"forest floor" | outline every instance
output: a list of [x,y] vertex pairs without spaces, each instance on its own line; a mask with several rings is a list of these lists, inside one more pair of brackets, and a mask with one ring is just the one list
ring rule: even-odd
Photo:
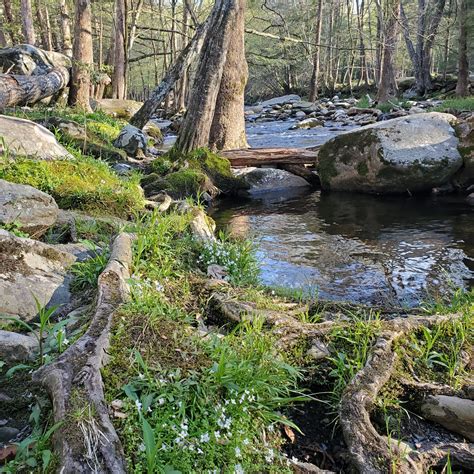
[[[92,158],[70,143],[62,141],[75,158],[64,162],[40,162],[24,159],[0,160],[0,178],[33,186],[51,194],[61,208],[82,211],[95,219],[75,218],[76,239],[96,249],[94,258],[74,265],[74,286],[90,307],[75,323],[64,326],[69,349],[57,338],[59,321],[52,315],[44,330],[49,342],[47,357],[29,365],[0,367],[2,390],[11,394],[14,388],[28,387],[32,394],[27,405],[21,395],[14,395],[8,407],[30,422],[18,444],[0,447],[1,472],[53,472],[62,462],[56,450],[59,436],[96,426],[100,415],[87,400],[77,396],[67,418],[55,424],[53,408],[39,385],[32,390],[31,379],[79,346],[98,311],[98,276],[103,275],[110,257],[109,247],[117,234],[133,233],[128,299],[114,309],[109,330],[108,364],[101,369],[107,411],[120,440],[128,472],[228,472],[315,472],[307,463],[336,472],[472,472],[474,452],[466,438],[424,418],[422,406],[428,398],[443,395],[471,400],[474,333],[474,292],[455,291],[448,301],[432,300],[413,310],[332,303],[260,286],[254,243],[224,235],[205,241],[194,238],[193,222],[202,207],[192,199],[165,212],[146,210],[138,171],[119,177],[109,163]],[[89,126],[110,144],[123,123],[99,114],[86,115],[42,110],[22,114],[32,119],[51,114],[63,116]],[[43,239],[50,243],[65,243],[68,229],[52,229]],[[81,445],[79,457],[89,466],[98,461],[90,445]],[[89,428],[88,440],[95,434],[95,448],[106,449],[100,430]],[[23,331],[23,327],[10,321],[0,324],[0,329]],[[160,157],[153,169],[160,169]]]

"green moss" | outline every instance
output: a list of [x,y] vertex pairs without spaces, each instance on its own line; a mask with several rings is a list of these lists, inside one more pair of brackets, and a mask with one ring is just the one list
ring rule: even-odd
[[357,167],[357,170],[360,176],[366,176],[368,173],[368,167],[366,163],[364,162],[360,162]]
[[0,163],[0,178],[16,183],[30,185],[53,196],[60,207],[67,209],[78,209],[94,214],[107,214],[119,217],[126,218],[142,208],[144,204],[142,191],[138,185],[138,176],[133,176],[129,179],[122,179],[112,172],[106,163],[84,157],[79,159],[60,161],[38,161],[26,159],[18,159],[14,162],[6,162]]
[[155,174],[149,175],[154,177],[154,179],[147,176],[144,180],[146,184],[142,182],[146,195],[152,195],[164,191],[168,193],[172,198],[179,199],[189,196],[197,197],[201,193],[206,191],[207,176],[203,173],[197,170],[187,168],[169,174],[165,177],[161,177]]

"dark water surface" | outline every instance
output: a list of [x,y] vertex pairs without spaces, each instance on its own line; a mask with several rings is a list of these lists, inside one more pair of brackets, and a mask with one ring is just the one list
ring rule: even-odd
[[258,256],[261,263],[261,281],[271,286],[300,288],[326,299],[413,306],[430,297],[444,293],[455,287],[473,287],[474,280],[474,209],[461,198],[405,197],[386,197],[339,193],[307,192],[296,196],[261,195],[259,199],[221,201],[211,214],[221,228],[229,227],[232,231],[254,237],[259,244]]

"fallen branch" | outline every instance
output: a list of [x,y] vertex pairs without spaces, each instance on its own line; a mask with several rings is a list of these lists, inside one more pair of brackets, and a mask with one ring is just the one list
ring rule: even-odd
[[121,304],[127,300],[129,291],[126,281],[129,277],[129,269],[132,258],[132,235],[122,233],[114,240],[108,265],[100,276],[98,282],[98,294],[95,312],[87,332],[52,363],[42,367],[33,375],[33,380],[42,383],[47,389],[52,399],[55,422],[63,422],[54,435],[55,449],[60,458],[58,472],[67,473],[106,472],[125,473],[125,466],[121,444],[109,417],[107,405],[104,400],[103,387],[100,368],[104,364],[113,314]]
[[243,149],[223,151],[219,154],[228,159],[233,167],[269,166],[288,165],[315,165],[317,160],[318,155],[317,151],[305,149],[291,148],[284,149],[284,148],[253,148],[249,149]]

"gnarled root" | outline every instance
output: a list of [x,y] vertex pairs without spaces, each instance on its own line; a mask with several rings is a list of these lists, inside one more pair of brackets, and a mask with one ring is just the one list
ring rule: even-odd
[[42,383],[47,389],[52,399],[55,422],[62,422],[54,436],[55,449],[60,458],[59,473],[125,473],[125,465],[121,443],[109,418],[107,406],[104,401],[103,387],[100,369],[104,363],[113,313],[127,299],[129,290],[126,281],[129,276],[129,269],[132,259],[132,235],[121,233],[114,241],[109,262],[98,280],[98,294],[95,312],[87,332],[52,363],[42,367],[33,375],[34,380]]
[[352,380],[347,386],[342,397],[340,409],[340,417],[343,434],[354,464],[359,472],[369,474],[392,472],[420,474],[427,472],[428,468],[436,465],[450,456],[451,462],[470,469],[474,469],[474,445],[466,443],[432,444],[423,446],[419,451],[411,450],[406,444],[393,440],[389,442],[376,431],[370,419],[370,413],[375,404],[378,393],[390,378],[394,370],[397,356],[393,348],[394,342],[411,331],[423,326],[429,327],[461,316],[457,315],[441,316],[402,318],[384,322],[383,329],[376,342],[365,366]]

